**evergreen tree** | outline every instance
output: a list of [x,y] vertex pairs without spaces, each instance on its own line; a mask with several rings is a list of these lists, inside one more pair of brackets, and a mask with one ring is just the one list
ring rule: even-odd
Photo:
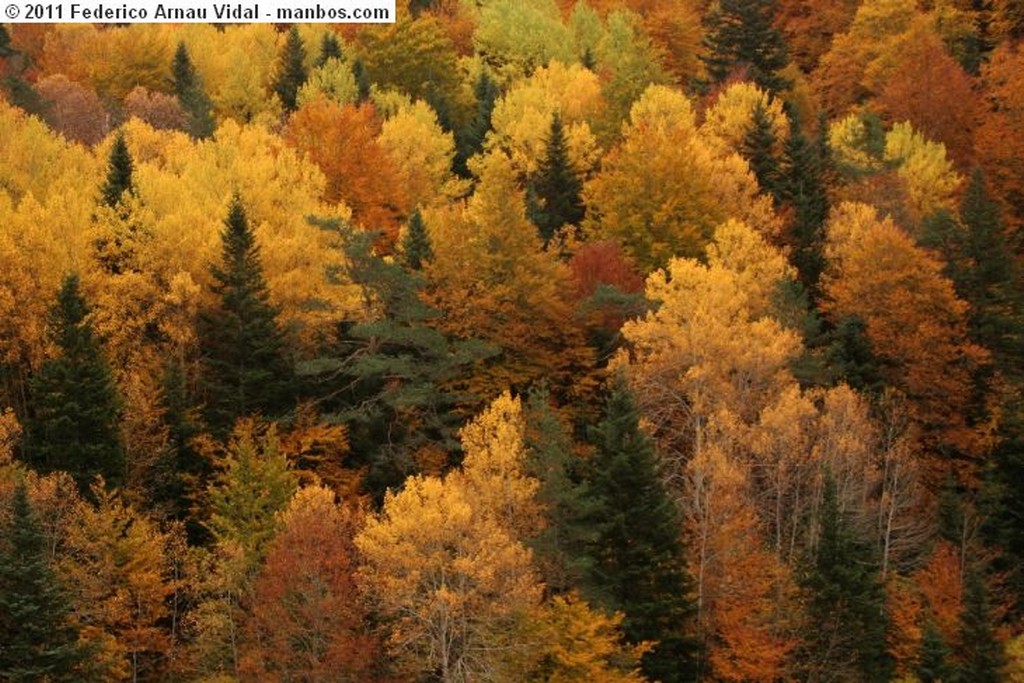
[[28,57],[20,52],[11,45],[10,36],[5,26],[0,25],[0,61],[0,94],[5,95],[9,103],[20,108],[28,113],[42,117],[47,108],[46,104],[32,86],[23,76],[28,66]]
[[639,412],[622,376],[616,378],[606,405],[605,417],[592,431],[591,440],[596,449],[589,481],[598,506],[593,518],[597,538],[590,548],[591,564],[586,590],[593,601],[610,611],[620,611],[625,615],[623,629],[628,642],[653,641],[656,647],[643,657],[642,669],[649,678],[667,683],[693,679],[698,644],[685,632],[696,611],[692,600],[693,582],[686,570],[679,511],[661,483],[653,442],[639,427]]
[[941,633],[932,619],[928,619],[924,627],[920,649],[920,659],[917,669],[917,676],[921,683],[948,683],[952,681],[950,668],[948,664],[950,650],[944,641]]
[[960,620],[959,635],[961,662],[958,668],[956,680],[965,683],[997,683],[1003,679],[1002,670],[1005,664],[1005,655],[1001,644],[996,636],[991,609],[983,576],[977,568],[968,571],[965,589],[964,605]]
[[278,96],[286,112],[296,111],[298,91],[306,81],[308,76],[305,65],[305,48],[296,28],[293,26],[289,31],[284,47],[280,55],[276,76],[273,87],[274,91]]
[[331,59],[343,60],[343,54],[340,43],[334,33],[330,32],[324,34],[321,43],[320,52],[313,64],[314,68],[318,68],[322,67]]
[[371,91],[371,83],[369,75],[364,64],[361,59],[357,58],[352,65],[353,76],[357,87],[357,103],[361,104],[369,99]]
[[569,159],[561,118],[557,112],[553,114],[544,157],[540,163],[532,184],[532,190],[539,203],[532,218],[546,244],[550,240],[558,229],[564,225],[578,225],[584,216],[584,207],[581,197],[582,185],[578,176]]
[[809,592],[808,610],[812,631],[806,635],[807,659],[812,679],[825,672],[839,680],[883,681],[889,679],[891,662],[886,650],[886,636],[887,622],[884,589],[873,566],[869,548],[859,540],[840,510],[834,480],[827,474],[820,516],[820,541],[805,584]]
[[161,398],[161,406],[163,410],[163,422],[167,430],[168,441],[163,460],[162,475],[159,482],[154,483],[155,501],[163,506],[169,516],[175,519],[186,521],[186,529],[191,540],[197,543],[204,539],[203,531],[191,512],[198,501],[200,492],[204,491],[211,472],[209,460],[196,450],[192,442],[201,432],[189,393],[184,370],[180,363],[172,362],[165,368]]
[[134,170],[134,165],[123,134],[119,132],[115,138],[108,159],[107,176],[104,184],[101,189],[101,201],[103,205],[116,210],[121,206],[126,194],[131,196],[135,194],[135,189],[133,176]]
[[30,382],[30,409],[25,446],[25,459],[41,472],[60,470],[69,472],[83,491],[87,491],[96,475],[102,475],[108,484],[116,485],[123,479],[124,461],[118,434],[118,400],[110,369],[104,359],[87,318],[88,308],[79,291],[77,275],[68,275],[64,281],[49,315],[48,332],[59,351],[58,357],[45,362]]
[[491,120],[495,104],[500,94],[498,86],[485,71],[480,74],[474,86],[474,96],[476,103],[476,111],[472,119],[457,138],[457,151],[454,162],[454,171],[465,178],[471,175],[467,165],[468,160],[475,155],[482,151],[485,138],[491,127]]
[[726,80],[735,70],[746,70],[748,79],[765,89],[778,92],[787,88],[791,84],[778,74],[788,63],[787,52],[782,34],[774,26],[775,0],[720,0],[715,8],[708,15],[706,22],[705,54],[702,58],[705,64],[711,84],[717,84]]
[[817,145],[808,140],[801,127],[798,115],[792,108],[787,108],[790,122],[790,134],[783,148],[783,177],[781,181],[781,195],[784,201],[793,208],[793,224],[791,230],[793,250],[792,260],[801,282],[813,301],[819,297],[819,280],[825,266],[823,250],[824,236],[824,225],[829,213],[829,204],[824,177],[825,154],[827,154],[827,138],[824,128],[819,130]]
[[433,257],[432,246],[420,210],[416,208],[409,220],[401,249],[403,261],[406,267],[412,270],[421,270],[424,263],[429,262]]
[[259,411],[271,417],[279,416],[291,406],[295,385],[293,371],[285,355],[284,337],[276,322],[277,309],[270,304],[267,286],[263,276],[258,249],[240,198],[236,195],[232,201],[222,235],[222,264],[211,269],[215,282],[214,290],[220,301],[219,307],[200,316],[200,337],[205,369],[206,399],[205,417],[214,434],[225,436],[237,418]]
[[9,514],[0,518],[6,520],[0,531],[0,679],[13,683],[36,683],[40,681],[81,681],[76,665],[83,659],[78,644],[78,635],[69,622],[70,604],[47,559],[47,545],[41,523],[29,500],[24,482],[15,487]]
[[188,131],[194,138],[203,139],[212,136],[215,128],[215,123],[212,112],[212,105],[205,91],[200,77],[193,66],[184,42],[179,42],[172,64],[172,82],[173,90],[182,108],[188,117]]
[[742,142],[742,156],[747,159],[762,191],[772,196],[776,205],[780,204],[782,197],[782,181],[779,161],[776,152],[778,141],[773,130],[772,123],[763,105],[759,101],[754,110],[751,126],[746,133]]

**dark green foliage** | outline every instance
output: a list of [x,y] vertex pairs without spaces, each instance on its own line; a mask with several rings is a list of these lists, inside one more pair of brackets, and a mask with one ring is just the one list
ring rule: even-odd
[[711,85],[721,83],[735,72],[744,72],[747,79],[768,90],[775,91],[785,90],[791,84],[777,73],[788,64],[786,47],[782,35],[773,25],[776,8],[774,0],[721,0],[708,15],[706,21],[705,54],[703,58]]
[[541,506],[546,524],[540,534],[529,542],[547,590],[554,594],[563,594],[580,587],[592,568],[587,549],[597,541],[596,529],[587,522],[596,514],[598,505],[585,479],[585,462],[575,451],[571,436],[552,406],[547,390],[539,390],[531,394],[526,407],[527,430],[526,439],[527,454],[526,471],[540,483],[535,499]]
[[802,131],[798,117],[792,108],[787,108],[790,122],[790,135],[783,148],[783,176],[781,180],[781,194],[783,201],[793,208],[793,221],[791,229],[792,261],[797,270],[799,278],[812,301],[816,301],[819,295],[819,280],[825,266],[823,251],[824,235],[824,224],[829,214],[829,204],[824,176],[827,153],[826,123],[820,122],[817,144],[810,142]]
[[591,440],[596,449],[589,481],[598,508],[592,518],[597,540],[590,546],[591,564],[585,592],[592,601],[609,611],[621,611],[625,616],[623,630],[629,642],[653,641],[657,643],[655,649],[643,657],[642,670],[649,678],[669,683],[692,680],[697,650],[696,642],[685,633],[695,613],[692,597],[693,583],[686,570],[679,512],[663,486],[652,440],[640,429],[638,410],[622,376],[616,378],[606,405],[605,418],[592,430]]
[[25,485],[21,482],[15,488],[7,521],[0,530],[0,680],[12,683],[37,683],[41,681],[81,681],[75,667],[83,658],[77,642],[79,636],[69,623],[70,604],[47,560],[47,545],[41,523],[28,498]]
[[854,316],[846,316],[839,320],[834,327],[826,335],[829,341],[826,353],[826,361],[835,379],[844,381],[853,388],[867,394],[879,395],[884,388],[884,382],[882,378],[880,361],[873,351],[865,323],[861,318]]
[[108,159],[107,174],[105,182],[101,189],[101,200],[104,205],[112,209],[118,209],[123,201],[126,194],[135,195],[135,189],[133,177],[134,165],[125,140],[123,134],[119,132],[115,138]]
[[553,114],[545,152],[531,185],[532,193],[536,200],[536,205],[531,217],[545,243],[550,240],[558,229],[564,225],[578,225],[584,216],[584,206],[581,198],[582,184],[569,159],[561,118],[557,112]]
[[921,683],[948,683],[952,681],[949,664],[950,650],[933,620],[929,619],[926,623],[923,632],[920,650],[920,659],[917,669],[917,676]]
[[77,275],[68,275],[64,281],[49,315],[48,332],[59,351],[59,356],[45,362],[30,382],[30,412],[24,449],[26,460],[41,473],[59,470],[68,471],[83,491],[88,490],[96,475],[102,475],[108,484],[115,485],[123,479],[124,461],[118,434],[118,399],[111,373],[87,320],[88,308],[80,293]]
[[10,42],[10,35],[4,26],[0,24],[0,61],[0,92],[11,104],[20,108],[29,113],[42,117],[47,108],[46,104],[27,80],[23,77],[28,65],[27,57],[14,48]]
[[421,270],[424,263],[431,261],[433,257],[433,252],[429,237],[419,209],[415,209],[407,225],[407,229],[401,245],[402,259],[405,266],[412,270]]
[[965,588],[964,607],[961,617],[959,634],[961,662],[958,667],[956,680],[965,683],[997,683],[1004,680],[1001,672],[1006,662],[1002,646],[996,636],[992,612],[983,575],[976,567],[968,572]]
[[161,407],[163,411],[163,423],[167,430],[167,443],[162,461],[162,471],[159,482],[154,482],[154,499],[170,518],[186,521],[186,529],[192,541],[199,541],[205,537],[201,526],[191,513],[206,487],[208,479],[212,472],[211,462],[194,448],[192,440],[200,434],[201,430],[187,384],[185,371],[181,363],[171,361],[165,370],[161,398]]
[[474,97],[476,101],[476,110],[471,120],[462,131],[458,131],[456,156],[453,164],[455,172],[464,177],[470,177],[470,173],[467,166],[468,159],[482,151],[484,141],[488,132],[491,128],[491,120],[495,104],[500,94],[498,86],[484,70],[479,76],[474,86]]
[[210,269],[215,280],[214,291],[219,300],[219,307],[202,313],[199,327],[206,397],[205,417],[212,431],[219,436],[227,435],[237,418],[259,412],[269,417],[279,417],[292,406],[295,386],[293,371],[286,357],[285,339],[276,322],[277,309],[271,305],[259,258],[259,251],[240,200],[237,194],[231,204],[222,237],[222,263]]
[[776,206],[782,201],[782,181],[779,160],[776,151],[778,141],[773,130],[772,123],[762,105],[759,101],[754,110],[751,126],[746,133],[742,142],[742,155],[748,162],[757,180],[761,191],[772,196]]
[[886,651],[887,620],[884,589],[878,577],[870,549],[860,540],[840,510],[834,481],[829,474],[826,479],[820,516],[820,540],[805,580],[805,587],[808,592],[808,617],[812,628],[805,638],[807,664],[813,680],[826,671],[837,680],[888,681],[892,663]]
[[373,254],[374,233],[350,232],[326,221],[321,227],[340,232],[347,265],[346,278],[362,287],[372,319],[343,323],[339,342],[322,357],[303,366],[304,372],[316,386],[324,416],[347,424],[355,464],[368,466],[365,488],[378,499],[388,487],[398,487],[407,475],[417,472],[422,448],[453,452],[457,447],[456,431],[466,414],[462,406],[478,404],[477,398],[465,396],[456,389],[457,379],[471,373],[473,364],[492,353],[476,342],[451,343],[429,323],[439,314],[419,298],[424,282],[421,274]]
[[352,71],[357,87],[357,103],[362,103],[368,100],[370,96],[371,86],[369,75],[361,59],[357,58],[352,65]]
[[212,112],[212,104],[205,91],[201,80],[192,63],[184,42],[179,42],[172,64],[172,82],[173,90],[182,108],[188,117],[188,132],[197,139],[203,139],[212,136],[215,128],[215,123]]
[[336,36],[332,33],[328,32],[323,36],[319,54],[313,64],[314,68],[319,68],[325,65],[331,59],[343,60],[343,55],[341,46]]
[[286,41],[279,58],[273,90],[278,96],[286,112],[296,111],[298,91],[306,81],[308,76],[305,65],[305,48],[296,28],[293,26],[289,31]]

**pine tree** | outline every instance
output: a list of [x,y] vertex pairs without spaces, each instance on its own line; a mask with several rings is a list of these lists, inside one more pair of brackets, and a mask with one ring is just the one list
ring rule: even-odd
[[762,191],[772,196],[777,206],[782,200],[782,181],[779,160],[776,154],[778,142],[773,129],[771,120],[762,104],[759,101],[754,110],[751,124],[742,141],[742,154],[748,161]]
[[790,133],[783,150],[783,177],[781,181],[781,197],[793,208],[794,216],[791,230],[793,249],[793,264],[796,268],[801,282],[813,301],[819,297],[819,280],[825,266],[823,250],[824,236],[824,226],[829,210],[829,203],[824,180],[824,168],[827,143],[823,121],[818,134],[818,144],[811,143],[804,134],[797,114],[793,108],[787,108],[790,125]]
[[65,278],[49,316],[48,331],[59,352],[59,356],[45,362],[30,382],[30,416],[27,422],[26,460],[41,472],[60,470],[68,471],[85,492],[97,475],[102,475],[108,484],[116,485],[123,479],[124,461],[118,434],[118,399],[111,373],[87,319],[88,308],[79,291],[79,281],[75,274]]
[[188,116],[188,132],[197,139],[204,139],[213,135],[215,124],[212,112],[212,105],[205,91],[201,80],[192,63],[184,42],[179,42],[172,64],[172,82],[173,90],[182,108]]
[[578,176],[569,159],[561,118],[557,112],[552,115],[552,119],[544,157],[540,163],[532,184],[532,190],[539,204],[532,218],[538,229],[543,240],[546,244],[563,225],[578,225],[584,216],[584,207],[581,197],[582,185]]
[[808,649],[807,661],[813,672],[826,672],[840,679],[875,681],[887,680],[892,665],[885,647],[887,623],[884,589],[873,567],[869,549],[858,538],[840,509],[834,480],[827,473],[820,516],[820,540],[805,583],[810,595],[808,613],[812,630],[805,638]]
[[403,261],[406,267],[412,270],[421,270],[424,263],[433,259],[433,253],[431,243],[420,210],[417,208],[409,219],[401,250]]
[[82,679],[75,666],[83,659],[78,644],[78,634],[70,624],[70,604],[47,559],[47,545],[41,523],[29,500],[24,482],[15,487],[9,514],[0,518],[7,520],[0,533],[0,679],[13,683],[36,683],[40,681],[77,681]]
[[198,500],[200,492],[204,491],[211,471],[209,460],[198,452],[192,441],[201,431],[189,393],[184,370],[180,363],[171,361],[165,369],[161,394],[162,420],[167,430],[168,441],[165,449],[163,470],[160,482],[154,484],[155,500],[162,505],[172,518],[186,521],[186,529],[191,540],[197,543],[204,538],[203,531],[191,513]]
[[115,138],[108,159],[108,164],[106,180],[101,190],[101,198],[102,204],[112,209],[118,209],[124,200],[126,194],[130,196],[135,194],[135,189],[133,176],[134,170],[134,164],[127,146],[123,133],[119,132]]
[[240,198],[236,195],[232,201],[222,236],[222,264],[211,269],[215,282],[214,291],[220,301],[219,307],[200,316],[200,336],[205,370],[206,406],[205,413],[208,424],[216,435],[225,435],[238,417],[258,412],[275,418],[291,407],[295,386],[293,370],[285,355],[285,341],[276,321],[277,309],[270,304],[267,286],[263,276],[258,249]]
[[457,151],[453,166],[456,173],[464,177],[471,176],[467,163],[470,158],[482,151],[485,138],[491,127],[492,116],[495,104],[500,94],[498,86],[485,71],[481,73],[474,85],[474,96],[476,103],[476,111],[471,121],[461,132],[458,139]]
[[293,26],[289,31],[284,47],[280,55],[273,90],[278,96],[286,112],[294,112],[297,108],[297,97],[299,89],[306,82],[308,75],[304,64],[305,58],[305,48],[296,28]]
[[983,575],[976,567],[968,572],[965,586],[964,607],[961,615],[959,635],[961,663],[958,668],[956,680],[966,683],[997,683],[1003,679],[1002,670],[1005,664],[1005,656],[1002,645],[996,636],[991,609]]
[[778,74],[788,63],[787,51],[782,34],[774,27],[775,0],[720,0],[716,8],[709,12],[706,22],[705,54],[702,58],[705,63],[711,85],[725,81],[734,71],[746,70],[748,79],[765,89],[776,92],[784,90],[791,84]]
[[944,641],[940,631],[932,619],[928,619],[924,627],[920,649],[920,659],[917,669],[917,676],[921,683],[942,683],[951,681],[951,673],[948,661],[951,651]]
[[358,58],[352,63],[352,71],[357,87],[357,103],[360,104],[368,100],[371,93],[371,83],[369,75],[362,60]]
[[320,52],[313,64],[314,68],[319,68],[325,65],[331,59],[336,59],[340,61],[344,58],[340,43],[334,33],[329,32],[324,34],[321,43]]
[[623,628],[627,640],[633,643],[652,640],[657,646],[643,657],[642,670],[651,679],[671,683],[693,679],[697,645],[685,630],[696,612],[692,600],[693,582],[686,569],[682,543],[680,514],[662,484],[653,443],[639,427],[639,412],[623,378],[617,377],[607,402],[605,417],[592,431],[591,440],[596,449],[589,481],[598,506],[593,521],[598,536],[590,549],[592,563],[585,591],[593,601],[609,611],[621,611],[625,616]]

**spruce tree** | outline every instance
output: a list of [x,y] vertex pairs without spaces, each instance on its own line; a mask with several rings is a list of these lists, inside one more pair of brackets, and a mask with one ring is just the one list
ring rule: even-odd
[[782,34],[774,26],[775,0],[720,0],[715,8],[707,16],[706,22],[705,54],[702,58],[705,64],[711,84],[724,82],[736,70],[746,70],[748,78],[764,89],[777,92],[786,89],[791,84],[778,74],[788,63],[787,51]]
[[172,64],[172,86],[180,105],[188,117],[188,132],[197,139],[204,139],[213,135],[215,124],[212,112],[212,104],[205,92],[202,82],[192,63],[184,42],[179,42]]
[[950,649],[946,644],[934,620],[928,619],[923,630],[917,674],[920,683],[948,683],[952,681],[950,668],[948,664]]
[[410,217],[402,244],[401,252],[404,265],[411,270],[421,270],[424,263],[429,262],[433,257],[432,246],[420,210],[417,208]]
[[968,572],[965,586],[964,605],[960,620],[959,640],[960,660],[956,680],[965,683],[997,683],[1003,680],[1002,670],[1006,663],[1002,645],[996,636],[992,612],[983,575],[977,568],[973,568]]
[[869,548],[858,538],[840,509],[834,480],[827,474],[820,515],[820,539],[805,584],[809,594],[808,614],[813,630],[806,636],[807,660],[812,670],[811,679],[822,672],[827,672],[841,680],[887,681],[892,665],[886,649],[887,622],[884,589],[877,575]]
[[122,132],[118,132],[114,140],[108,157],[107,174],[104,184],[101,189],[101,201],[103,205],[115,210],[119,208],[127,195],[135,195],[134,177],[134,164]]
[[476,110],[472,119],[464,129],[458,132],[457,139],[457,151],[453,166],[456,173],[464,177],[471,176],[467,163],[470,158],[482,151],[485,138],[491,127],[492,116],[495,104],[500,94],[498,86],[484,70],[480,75],[474,85],[474,98],[476,102]]
[[681,533],[682,525],[679,511],[662,484],[653,442],[640,428],[638,410],[623,377],[615,378],[606,406],[604,419],[590,432],[595,451],[589,482],[597,507],[592,519],[597,538],[589,547],[590,565],[585,591],[593,601],[610,611],[621,611],[624,615],[623,629],[627,640],[633,643],[648,641],[656,643],[654,649],[643,657],[642,670],[650,679],[670,683],[693,680],[697,649],[696,642],[685,632],[696,612],[692,597],[693,582],[686,569]]
[[305,82],[308,76],[305,65],[305,48],[296,28],[293,26],[289,31],[284,47],[280,55],[273,90],[278,96],[286,112],[296,111],[298,91]]
[[206,395],[205,418],[216,435],[224,436],[239,417],[258,412],[270,417],[278,417],[291,407],[295,386],[293,370],[285,355],[285,341],[276,321],[277,309],[270,304],[268,290],[262,271],[258,249],[240,198],[236,195],[231,203],[222,236],[222,262],[211,269],[215,282],[214,291],[219,300],[219,307],[200,316],[200,335]]
[[778,142],[773,129],[771,120],[762,104],[758,102],[753,112],[752,122],[743,139],[741,149],[742,155],[748,162],[762,192],[769,194],[777,206],[782,200],[782,183],[779,160],[776,153]]
[[827,155],[827,141],[824,128],[819,131],[818,145],[809,141],[802,129],[798,115],[792,108],[787,108],[790,125],[790,134],[783,147],[783,176],[780,183],[782,200],[793,208],[793,223],[791,231],[793,250],[792,259],[800,280],[813,302],[819,297],[819,281],[825,265],[823,250],[824,238],[824,226],[830,208],[824,178],[825,153]]
[[89,308],[79,291],[77,275],[69,275],[64,280],[48,319],[48,334],[60,352],[58,356],[45,362],[30,382],[30,414],[26,425],[25,459],[41,472],[60,470],[69,472],[83,491],[87,491],[96,475],[102,475],[108,484],[117,485],[123,478],[124,460],[117,430],[119,403],[110,369],[104,359],[87,317]]
[[544,156],[540,163],[532,184],[533,193],[539,203],[532,217],[544,242],[548,242],[559,228],[565,225],[578,225],[584,216],[584,207],[581,197],[582,185],[578,176],[569,159],[561,118],[557,112],[552,115],[551,125]]
[[336,59],[340,61],[343,59],[343,53],[339,42],[335,34],[329,32],[324,34],[321,42],[320,51],[313,65],[315,69],[322,67],[331,59]]
[[146,236],[146,231],[133,214],[134,204],[137,194],[134,179],[134,164],[123,135],[120,131],[114,140],[109,154],[106,179],[101,189],[100,206],[94,218],[102,219],[106,234],[98,237],[93,242],[95,257],[102,269],[110,275],[141,271],[138,261],[139,242]]
[[0,518],[7,520],[0,529],[0,680],[16,683],[36,683],[40,681],[82,681],[76,666],[83,659],[78,644],[78,634],[70,624],[70,603],[47,559],[47,544],[41,523],[29,500],[24,482],[15,486],[9,514]]
[[364,64],[361,59],[356,58],[352,65],[352,72],[357,88],[357,103],[360,104],[368,100],[371,92],[371,83],[369,75]]

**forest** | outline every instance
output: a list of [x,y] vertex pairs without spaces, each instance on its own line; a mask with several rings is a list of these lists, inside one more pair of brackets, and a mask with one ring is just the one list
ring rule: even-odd
[[0,681],[29,682],[753,682],[983,683],[1024,680],[1024,8],[1019,0],[400,0],[394,24],[0,24]]

